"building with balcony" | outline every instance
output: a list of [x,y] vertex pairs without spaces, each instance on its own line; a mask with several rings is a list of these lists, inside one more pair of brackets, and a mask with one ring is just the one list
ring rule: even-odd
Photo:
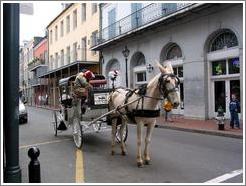
[[21,81],[19,85],[21,89],[22,95],[29,105],[34,105],[34,99],[33,95],[34,95],[33,89],[31,83],[30,85],[30,80],[33,79],[33,72],[31,71],[29,71],[28,65],[32,62],[34,58],[34,54],[33,50],[34,46],[42,40],[42,37],[34,37],[29,41],[25,41],[23,42],[23,46],[20,47],[19,56],[20,56],[19,60],[20,70],[20,76],[19,78]]
[[[118,70],[120,73],[117,84],[119,86],[126,86],[133,88],[145,83],[159,73],[159,69],[155,66],[155,61],[160,61],[161,63],[170,62],[174,68],[174,72],[181,80],[179,87],[181,103],[178,109],[173,109],[173,114],[180,114],[187,118],[210,119],[215,117],[220,106],[223,108],[226,118],[230,118],[230,113],[228,108],[231,95],[235,94],[243,106],[243,97],[243,3],[182,3],[106,3],[100,7],[102,14],[101,25],[97,41],[91,49],[97,51],[101,51],[103,56],[102,69],[103,74],[107,75],[112,70]],[[126,47],[129,51],[124,54],[130,53],[124,57],[122,53]],[[239,118],[243,118],[242,113]]]
[[99,73],[100,69],[99,64],[99,52],[91,51],[89,48],[96,43],[96,36],[98,32],[99,28],[99,12],[97,3],[71,3],[67,4],[59,15],[51,21],[47,27],[48,37],[48,55],[49,59],[48,66],[48,72],[39,77],[48,78],[49,86],[49,104],[53,106],[58,105],[58,100],[59,96],[58,91],[58,83],[59,79],[67,77],[73,75],[77,74],[80,70],[85,69],[89,69],[95,73]]
[[29,83],[32,88],[34,104],[37,105],[43,105],[47,104],[47,99],[46,101],[48,90],[48,79],[44,78],[40,78],[38,77],[46,73],[48,69],[48,47],[47,36],[45,36],[40,42],[35,45],[33,49],[34,55],[33,59],[28,65],[28,70],[33,73],[33,77],[29,80]]

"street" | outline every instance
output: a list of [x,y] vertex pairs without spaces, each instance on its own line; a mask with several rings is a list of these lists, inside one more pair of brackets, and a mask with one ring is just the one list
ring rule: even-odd
[[[35,145],[40,149],[41,183],[74,183],[79,179],[84,182],[91,183],[189,183],[203,183],[231,172],[237,170],[243,169],[243,140],[226,137],[216,136],[158,128],[154,129],[153,135],[150,147],[151,157],[151,165],[146,165],[142,168],[138,168],[136,164],[136,126],[129,125],[129,132],[127,142],[127,156],[121,156],[119,145],[116,149],[116,155],[111,156],[111,131],[107,130],[102,132],[85,134],[85,140],[81,151],[77,150],[72,139],[72,134],[71,129],[62,133],[58,133],[57,138],[53,134],[53,129],[51,123],[53,119],[51,110],[42,109],[33,107],[28,107],[28,123],[20,125],[20,164],[22,171],[22,182],[28,182],[28,172],[27,172],[29,160],[27,153],[30,146]],[[222,182],[233,183],[239,183],[243,182],[243,174],[239,173],[232,177],[225,178]]]

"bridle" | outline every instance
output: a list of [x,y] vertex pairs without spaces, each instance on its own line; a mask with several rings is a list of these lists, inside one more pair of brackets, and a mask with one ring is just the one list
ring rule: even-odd
[[[167,98],[168,94],[172,92],[177,92],[178,90],[178,86],[180,83],[180,79],[175,74],[171,73],[168,74],[162,73],[159,78],[158,83],[160,93],[162,94],[164,98]],[[175,79],[177,80],[175,85],[172,89],[168,89],[166,88],[167,80],[168,76],[169,77],[172,79],[176,78]]]

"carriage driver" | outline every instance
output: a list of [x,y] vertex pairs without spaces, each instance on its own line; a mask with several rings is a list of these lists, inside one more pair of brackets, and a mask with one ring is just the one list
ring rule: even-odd
[[95,77],[94,73],[89,70],[85,70],[77,74],[76,78],[74,82],[74,96],[81,99],[81,105],[83,105],[88,96],[88,89],[92,87],[89,82],[91,79],[95,78]]

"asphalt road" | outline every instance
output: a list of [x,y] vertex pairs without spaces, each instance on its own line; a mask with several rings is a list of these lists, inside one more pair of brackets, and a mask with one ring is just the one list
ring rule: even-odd
[[[98,133],[89,133],[85,135],[85,142],[82,151],[83,159],[82,163],[76,160],[76,148],[72,140],[71,130],[58,134],[58,137],[54,137],[51,123],[52,119],[52,112],[49,110],[39,109],[32,107],[28,107],[29,117],[29,123],[20,126],[20,161],[22,172],[23,182],[28,182],[27,170],[29,159],[27,155],[27,151],[30,145],[36,145],[40,148],[41,177],[42,183],[72,183],[76,182],[76,172],[78,172],[78,163],[82,169],[82,175],[84,182],[95,183],[194,183],[203,183],[207,181],[221,176],[236,170],[242,169],[243,165],[243,139],[238,139],[218,136],[214,136],[188,132],[178,131],[167,129],[155,128],[150,148],[151,152],[151,164],[142,168],[137,168],[136,163],[136,127],[129,124],[129,136],[127,140],[127,156],[121,156],[119,145],[116,149],[117,154],[111,157],[111,143],[110,130]],[[240,174],[231,178],[226,176],[223,182],[232,183],[241,183],[244,175]]]

